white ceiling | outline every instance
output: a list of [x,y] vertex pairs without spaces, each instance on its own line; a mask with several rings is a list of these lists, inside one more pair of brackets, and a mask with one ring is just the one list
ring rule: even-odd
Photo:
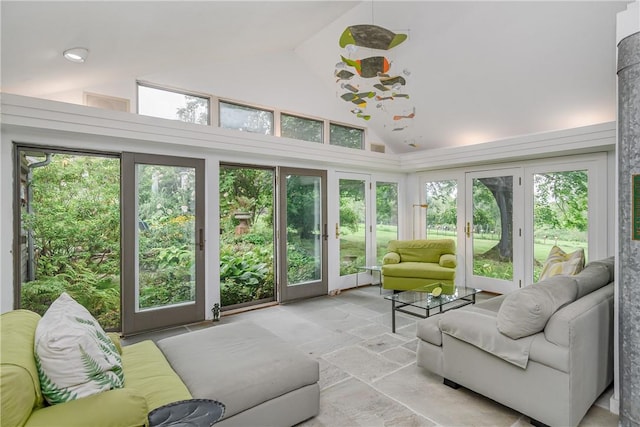
[[[514,1],[486,2],[438,1],[294,1],[286,2],[264,1],[134,2],[114,1],[86,2],[1,1],[2,26],[1,79],[3,92],[61,100],[66,94],[93,91],[116,96],[135,87],[135,79],[155,80],[159,83],[369,127],[371,139],[381,140],[394,152],[478,143],[516,136],[616,120],[615,39],[616,13],[625,9],[629,1]],[[373,116],[369,122],[356,118],[350,111],[354,106],[338,98],[343,93],[332,74],[342,52],[336,40],[347,25],[370,23],[410,35],[406,42],[384,54],[392,60],[390,75],[410,71],[404,90],[411,98],[384,102],[384,111],[370,102],[366,111]],[[65,62],[60,55],[64,49],[77,46],[90,48],[89,61],[81,65]],[[392,115],[411,111],[415,106],[415,118],[393,121]],[[381,54],[360,50],[351,55],[355,58]],[[392,129],[407,126],[400,132]]]

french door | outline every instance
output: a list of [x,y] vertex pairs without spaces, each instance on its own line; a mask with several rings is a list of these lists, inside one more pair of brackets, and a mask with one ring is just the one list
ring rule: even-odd
[[121,191],[122,197],[122,284],[123,288],[122,309],[122,333],[126,335],[159,328],[204,320],[205,309],[204,264],[204,160],[199,159],[131,153],[122,153]]
[[338,288],[347,288],[355,286],[359,282],[355,279],[357,274],[363,274],[363,281],[365,272],[358,267],[369,265],[372,236],[370,220],[370,193],[371,183],[369,175],[349,173],[339,173],[337,194],[339,198],[338,207],[338,221],[335,225],[335,236],[339,243],[339,248],[336,261],[339,266],[339,277]]
[[327,244],[328,232],[326,219],[327,215],[327,206],[326,171],[283,167],[279,169],[278,185],[279,193],[279,257],[278,270],[280,301],[284,302],[328,294],[327,268]]
[[497,293],[507,293],[521,286],[522,271],[522,262],[514,262],[514,259],[522,261],[523,235],[523,223],[522,212],[514,210],[514,206],[523,206],[522,177],[521,168],[470,172],[466,174],[466,222],[464,226],[466,262],[466,285]]

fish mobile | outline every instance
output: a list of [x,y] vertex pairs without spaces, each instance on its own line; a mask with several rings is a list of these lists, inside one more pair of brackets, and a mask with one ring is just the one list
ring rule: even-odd
[[[410,94],[404,89],[410,72],[405,69],[402,75],[391,73],[394,66],[393,62],[384,54],[363,55],[359,58],[349,57],[360,50],[375,51],[388,51],[403,43],[407,38],[407,34],[397,34],[380,26],[365,24],[348,26],[339,37],[339,46],[347,51],[340,56],[341,61],[336,64],[334,76],[343,92],[339,97],[352,106],[350,110],[357,117],[367,121],[373,117],[365,111],[370,105],[370,100],[376,100],[375,107],[383,113],[388,113],[390,118],[395,122],[409,120],[415,118],[415,107],[411,108],[398,103],[406,103],[410,98]],[[403,131],[408,125],[399,126],[395,125],[393,131]],[[393,115],[391,110],[396,111]]]

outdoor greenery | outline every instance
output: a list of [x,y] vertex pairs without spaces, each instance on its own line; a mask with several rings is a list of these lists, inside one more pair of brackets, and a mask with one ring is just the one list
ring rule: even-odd
[[[120,183],[119,161],[112,158],[56,154],[51,157],[51,162],[31,169],[31,173],[27,174],[23,200],[22,227],[29,243],[29,233],[33,241],[33,257],[29,259],[27,245],[22,253],[23,263],[27,265],[21,289],[21,307],[43,314],[54,300],[65,291],[90,311],[105,328],[118,328],[120,321],[120,207],[119,201]],[[27,159],[31,164],[46,160],[42,153]]]
[[[86,155],[53,154],[49,162],[44,153],[22,152],[25,168],[22,202],[22,225],[24,236],[21,306],[42,314],[64,290],[87,308],[107,329],[119,328],[120,318],[120,163],[116,158]],[[193,169],[139,164],[137,175],[138,200],[139,304],[142,309],[194,300],[195,288],[195,213]],[[274,175],[273,169],[222,166],[220,170],[220,277],[222,305],[226,307],[275,298]],[[568,251],[587,247],[587,174],[583,171],[534,174],[534,249],[536,278],[552,246],[557,245]],[[505,242],[511,247],[511,213],[508,199],[500,199],[501,188],[510,183],[478,179],[474,196],[474,273],[489,277],[512,279],[512,254],[504,249]],[[291,175],[287,180],[287,283],[299,283],[319,278],[320,266],[317,253],[320,229],[311,210],[319,196],[315,178]],[[340,239],[341,275],[356,273],[366,262],[365,194],[364,180],[340,180]],[[457,233],[457,181],[450,180],[427,183],[427,233],[430,238],[455,237]],[[385,252],[388,241],[397,238],[398,190],[396,183],[377,183],[376,188],[376,226],[378,262]]]
[[[245,303],[266,298],[273,298],[275,294],[274,267],[274,230],[273,226],[274,180],[273,171],[269,169],[245,168],[230,166],[222,166],[220,170],[220,269],[221,303],[222,307]],[[248,229],[238,228],[242,215],[248,216]]]
[[[552,246],[556,244],[568,252],[580,248],[587,250],[588,177],[586,171],[569,171],[556,173],[534,174],[534,181],[534,282],[539,276],[540,272]],[[504,190],[510,186],[510,182],[493,178],[488,179],[482,178],[475,183],[473,195],[474,211],[473,216],[474,230],[474,273],[483,276],[511,280],[513,275],[512,256],[512,212],[509,192]],[[457,184],[455,180],[427,182],[426,186],[427,202],[429,206],[427,213],[428,236],[435,237],[457,236]]]

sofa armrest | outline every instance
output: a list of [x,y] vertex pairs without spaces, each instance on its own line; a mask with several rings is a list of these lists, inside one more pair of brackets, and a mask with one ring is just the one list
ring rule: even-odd
[[399,254],[395,252],[389,252],[384,255],[383,260],[383,265],[388,264],[396,264],[400,263],[401,259]]
[[444,254],[440,256],[439,263],[440,266],[448,268],[455,268],[457,265],[456,255],[452,254]]
[[75,400],[34,410],[24,427],[49,427],[53,426],[78,427],[123,427],[146,426],[148,422],[148,409],[146,401],[142,396],[127,388],[111,390]]

